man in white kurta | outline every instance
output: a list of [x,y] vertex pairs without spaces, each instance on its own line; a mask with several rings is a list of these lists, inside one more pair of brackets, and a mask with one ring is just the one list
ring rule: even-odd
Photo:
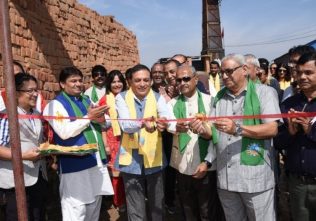
[[[113,190],[107,168],[103,165],[98,152],[94,154],[81,156],[60,156],[58,159],[58,168],[60,175],[60,192],[63,220],[66,221],[97,221],[99,217],[102,195],[113,195]],[[97,108],[87,108],[84,104],[85,102],[89,104],[89,99],[80,95],[82,86],[82,74],[76,68],[70,67],[63,70],[60,75],[60,85],[63,90],[58,96],[45,107],[44,112],[44,116],[68,117],[78,117],[74,107],[77,106],[85,119],[78,119],[74,118],[68,119],[48,119],[49,123],[54,131],[54,143],[64,146],[82,145],[88,143],[85,133],[86,129],[91,129],[95,138],[99,146],[102,141],[97,138],[97,132],[92,124],[92,119],[96,119],[102,117],[106,108],[102,106]]]
[[[197,131],[192,128],[192,122],[187,122],[179,121],[177,124],[177,132],[179,133],[174,135],[172,153],[170,163],[177,171],[178,189],[186,220],[207,220],[216,219],[218,212],[221,211],[216,189],[216,167],[214,162],[216,155],[215,149],[210,141],[211,137],[207,136],[207,131]],[[194,118],[199,114],[204,114],[204,116],[209,116],[211,112],[211,96],[200,92],[196,87],[198,80],[194,68],[187,65],[182,65],[177,69],[176,81],[182,94],[168,102],[172,107],[176,118]],[[210,127],[207,122],[204,122],[205,127],[210,131]]]

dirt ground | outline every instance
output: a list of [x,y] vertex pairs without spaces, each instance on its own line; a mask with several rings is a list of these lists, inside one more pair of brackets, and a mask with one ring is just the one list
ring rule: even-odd
[[[46,221],[61,221],[62,219],[60,206],[60,202],[58,190],[58,177],[55,173],[50,173],[49,176],[50,180],[49,185],[49,195],[47,205],[47,216]],[[291,221],[290,214],[288,204],[288,198],[289,196],[287,191],[285,178],[284,170],[281,170],[281,175],[279,188],[278,197],[278,206],[277,213],[278,219],[276,220],[283,221]],[[104,196],[103,199],[101,208],[100,217],[99,221],[127,221],[126,213],[120,213],[117,209],[113,207],[112,202],[112,196]],[[174,221],[178,220],[180,221],[184,220],[181,214],[178,201],[176,204],[176,213],[173,215],[171,215],[166,212],[166,221]],[[3,212],[3,208],[0,207],[0,221],[4,220]]]
[[[49,176],[49,180],[50,180],[48,188],[49,188],[48,192],[49,194],[47,204],[47,208],[46,215],[47,213],[46,221],[61,221],[62,219],[58,189],[59,184],[58,181],[58,176],[54,172],[50,171]],[[110,196],[103,197],[99,221],[127,221],[126,213],[120,213],[112,204],[112,197]],[[169,221],[182,220],[179,212],[173,215],[167,214],[166,220]],[[0,221],[4,221],[4,214],[3,207],[0,207]],[[179,207],[177,211],[179,211],[180,211]]]

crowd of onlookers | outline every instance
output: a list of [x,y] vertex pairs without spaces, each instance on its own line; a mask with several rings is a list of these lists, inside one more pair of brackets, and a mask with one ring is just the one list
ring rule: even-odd
[[[21,64],[14,62],[17,108],[18,114],[27,114],[29,118],[19,118],[21,146],[29,220],[44,220],[47,199],[48,169],[53,168],[59,175],[59,192],[63,221],[98,220],[103,195],[113,195],[113,205],[121,213],[126,212],[129,220],[165,220],[166,213],[173,214],[178,213],[182,220],[277,220],[284,216],[279,208],[281,191],[288,192],[288,201],[284,202],[289,209],[291,220],[316,220],[316,128],[314,115],[316,108],[316,50],[309,46],[298,46],[290,49],[288,62],[278,64],[252,55],[231,54],[210,62],[210,73],[197,72],[186,55],[178,54],[163,62],[157,62],[149,69],[146,65],[138,64],[122,73],[118,70],[107,71],[103,65],[97,65],[92,68],[92,86],[84,90],[83,73],[77,67],[65,67],[59,74],[60,93],[51,101],[45,101],[38,88],[37,79],[24,71]],[[17,211],[8,118],[0,118],[0,204],[6,221],[17,220]],[[82,146],[89,144],[98,144],[98,151],[85,154],[78,152],[42,155],[39,151],[39,145],[47,141],[63,147]],[[6,114],[7,95],[3,89],[0,98],[0,110]],[[279,183],[281,173],[286,175],[282,178],[286,188],[281,190]]]

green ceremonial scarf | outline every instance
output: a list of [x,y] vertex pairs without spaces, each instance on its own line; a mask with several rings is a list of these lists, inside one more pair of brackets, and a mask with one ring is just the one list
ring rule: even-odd
[[[94,143],[98,143],[100,157],[103,163],[106,163],[106,159],[107,161],[105,150],[101,133],[101,126],[98,124],[91,121],[90,123],[92,124],[95,129],[96,134],[97,136],[97,140],[95,137],[92,129],[91,126],[87,127],[83,132],[85,138],[87,142],[87,143],[91,144]],[[78,117],[83,117],[83,114],[80,109],[70,98],[63,90],[62,94],[70,104],[77,118]],[[82,102],[86,108],[87,110],[89,107],[89,105],[86,100],[84,96],[81,96],[82,100]]]
[[91,100],[95,103],[97,103],[99,99],[96,91],[96,87],[97,86],[93,85],[91,96]]
[[[180,94],[178,99],[173,109],[175,116],[177,119],[181,119],[186,118],[186,110],[185,99],[184,95]],[[203,161],[207,154],[209,143],[209,141],[199,136],[198,140],[201,163]],[[179,136],[179,148],[181,155],[185,150],[187,145],[191,139],[191,137],[186,133],[180,133]],[[203,102],[201,93],[197,89],[198,97],[198,113],[202,113],[206,114],[205,109]]]
[[[255,139],[246,137],[242,137],[241,161],[241,165],[255,166],[264,164],[264,139]],[[247,116],[260,115],[260,104],[258,96],[255,89],[255,84],[252,80],[248,80],[247,89],[244,104],[244,111],[243,115]],[[261,124],[261,120],[255,118],[251,119],[243,119],[243,125],[257,125]],[[215,98],[214,103],[214,107],[219,100],[226,94],[227,88],[225,87],[218,92]],[[218,136],[216,128],[212,125],[212,139],[215,145],[218,141]]]

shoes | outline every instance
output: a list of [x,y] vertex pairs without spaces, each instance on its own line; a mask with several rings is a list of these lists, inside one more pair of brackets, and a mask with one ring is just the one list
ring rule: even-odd
[[169,205],[165,205],[165,208],[168,213],[168,214],[173,215],[174,215],[176,210],[175,206]]

